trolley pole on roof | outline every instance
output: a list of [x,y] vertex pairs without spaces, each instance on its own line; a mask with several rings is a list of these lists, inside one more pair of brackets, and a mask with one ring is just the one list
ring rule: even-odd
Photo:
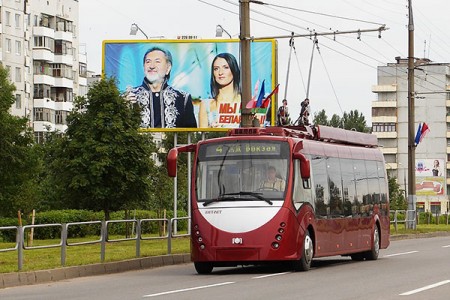
[[415,129],[415,109],[414,86],[414,28],[412,6],[412,0],[408,0],[409,13],[408,36],[408,212],[407,216],[408,220],[407,225],[407,229],[415,229],[416,227],[415,214],[416,198],[415,158],[415,137],[414,133]]
[[251,62],[250,45],[251,41],[250,32],[250,2],[253,0],[240,0],[240,46],[240,58],[242,87],[241,102],[241,114],[240,127],[252,127],[252,120],[251,109],[246,108],[248,103],[251,101]]

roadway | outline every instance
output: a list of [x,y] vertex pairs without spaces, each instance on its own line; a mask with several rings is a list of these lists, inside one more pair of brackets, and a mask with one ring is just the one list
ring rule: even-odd
[[335,257],[314,260],[311,271],[298,273],[278,267],[257,267],[215,268],[211,275],[197,275],[192,264],[186,264],[100,276],[79,278],[36,285],[0,289],[0,300],[41,299],[49,300],[91,299],[101,300],[128,299],[197,299],[295,299],[366,299],[400,299],[404,300],[427,299],[450,299],[450,237],[434,237],[428,238],[393,241],[388,249],[382,250],[377,261],[352,262],[348,257]]

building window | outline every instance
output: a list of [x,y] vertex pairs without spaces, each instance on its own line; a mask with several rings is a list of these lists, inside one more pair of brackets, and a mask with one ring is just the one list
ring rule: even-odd
[[11,23],[10,17],[11,19],[11,13],[8,11],[6,11],[5,14],[5,25],[7,26],[11,26],[10,21]]
[[5,49],[7,53],[10,53],[11,51],[11,39],[7,38],[5,38],[5,48],[7,49]]
[[34,87],[34,99],[40,99],[47,98],[51,98],[51,88],[49,85],[41,84],[35,84]]
[[72,43],[67,41],[61,40],[55,40],[55,54],[62,54],[62,55],[66,54],[71,55],[73,54],[72,49]]
[[22,108],[21,101],[21,96],[20,94],[16,94],[15,97],[16,101],[15,99],[15,105],[16,109],[20,109]]
[[44,132],[39,132],[35,131],[34,134],[36,143],[41,144],[45,141],[45,137]]
[[21,41],[17,41],[16,39],[15,44],[15,51],[16,55],[21,55]]
[[21,82],[21,69],[20,67],[16,67],[15,70],[15,82]]
[[48,37],[42,36],[35,36],[34,39],[34,47],[41,48],[46,48],[54,52],[55,47],[55,43],[54,39]]
[[66,124],[66,120],[67,112],[65,111],[56,111],[55,114],[55,124]]
[[37,121],[43,121],[43,108],[34,108],[34,120]]
[[15,14],[15,26],[16,28],[20,28],[21,27],[20,24],[20,14]]
[[373,123],[372,126],[372,132],[396,132],[396,123]]

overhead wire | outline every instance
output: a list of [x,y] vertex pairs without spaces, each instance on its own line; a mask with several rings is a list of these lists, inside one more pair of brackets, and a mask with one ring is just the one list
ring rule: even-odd
[[[331,17],[341,18],[342,19],[355,21],[373,24],[381,25],[381,23],[370,22],[363,20],[348,18],[327,14],[323,14],[315,12],[292,8],[284,6],[264,3],[266,5],[298,11]],[[252,11],[265,17],[270,18],[275,20],[289,25],[294,26],[303,30],[310,30],[310,29],[287,21],[258,11],[259,10],[252,9]],[[320,44],[328,49],[359,63],[367,66],[371,68],[377,69],[378,68],[364,62],[334,49],[323,44]],[[271,27],[276,28],[283,30],[287,32],[292,32],[292,30],[271,24],[259,20],[254,18],[251,18],[253,21],[267,25]],[[380,64],[386,63],[379,60],[345,45],[343,46],[347,48],[373,60]],[[225,10],[225,9],[207,2],[203,0],[197,0],[203,3],[216,7],[220,9]],[[388,42],[385,39],[381,39],[398,53],[401,52],[396,49]],[[228,0],[224,0],[222,1],[235,5],[239,5],[236,3],[234,3]],[[226,10],[227,11],[236,14],[238,14],[232,11]],[[431,90],[420,85],[423,88],[431,91]],[[439,88],[442,88],[434,84],[432,84]],[[324,25],[320,27],[326,28]],[[388,73],[384,69],[383,72]],[[295,17],[299,20],[301,18]],[[394,73],[389,75],[395,75]],[[279,10],[276,11],[280,12]]]

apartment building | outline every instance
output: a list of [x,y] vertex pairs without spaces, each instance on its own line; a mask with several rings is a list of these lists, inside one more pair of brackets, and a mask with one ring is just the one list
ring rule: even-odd
[[[416,207],[418,211],[426,211],[434,213],[445,213],[449,211],[450,163],[450,63],[434,63],[428,59],[416,59],[414,84],[415,88],[415,125],[416,131],[420,123],[426,122],[430,130],[424,139],[415,147],[415,158],[416,192],[417,200]],[[377,100],[372,102],[372,130],[377,136],[385,157],[387,172],[392,176],[396,177],[401,189],[408,191],[408,82],[407,78],[408,68],[408,60],[397,57],[395,63],[389,63],[385,66],[378,66],[378,82],[371,90],[377,94]]]
[[87,69],[86,54],[79,54],[78,23],[79,18],[78,13],[79,4],[77,0],[0,0],[1,29],[0,33],[1,37],[0,59],[2,63],[10,72],[11,80],[16,86],[16,101],[11,110],[12,114],[20,116],[27,116],[34,130],[37,141],[41,141],[46,131],[65,131],[67,114],[72,110],[74,97],[87,94]]

